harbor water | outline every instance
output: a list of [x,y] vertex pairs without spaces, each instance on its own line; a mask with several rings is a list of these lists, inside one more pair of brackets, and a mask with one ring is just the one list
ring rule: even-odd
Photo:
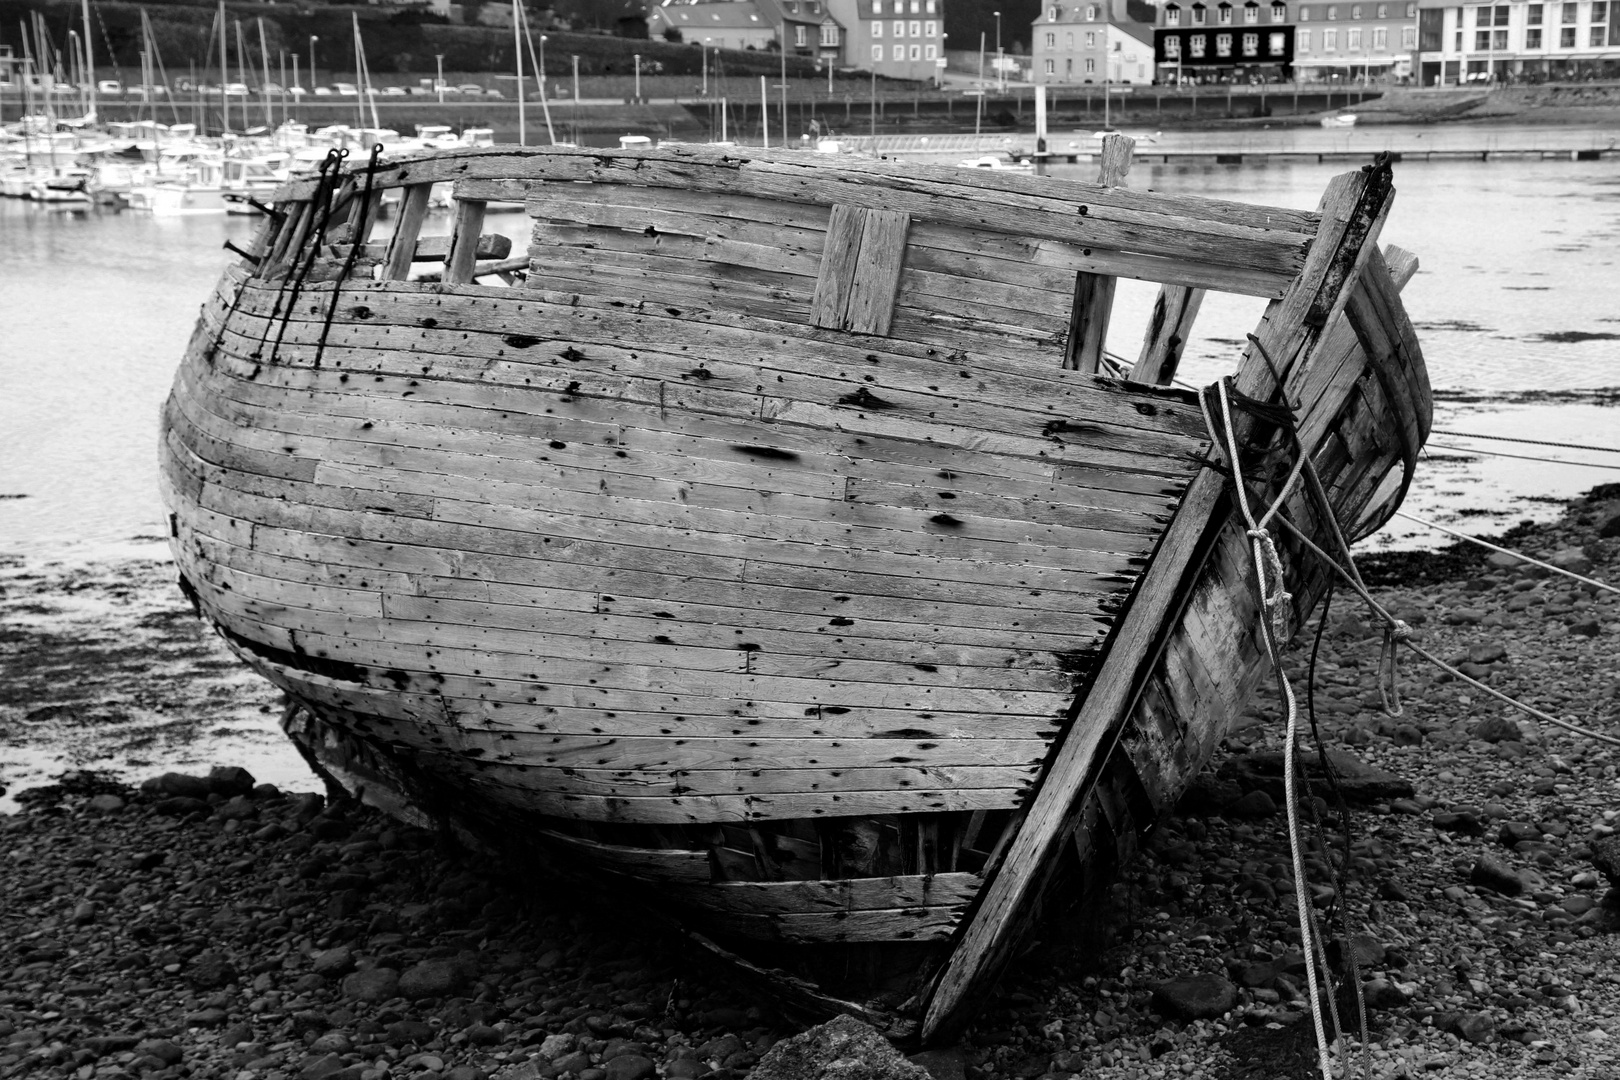
[[[27,203],[0,202],[0,552],[66,555],[162,534],[162,514],[156,493],[156,417],[201,302],[228,258],[224,242],[247,245],[254,220],[221,216],[159,218],[131,213],[54,214]],[[1404,294],[1439,398],[1436,429],[1620,447],[1614,405],[1620,385],[1620,177],[1611,161],[1410,162],[1396,167],[1397,197],[1382,238],[1419,254],[1421,269]],[[1619,476],[1620,455],[1521,447],[1436,435],[1409,508],[1484,532],[1550,511],[1545,502]],[[1352,166],[1340,164],[1167,165],[1142,162],[1130,174],[1131,186],[1302,208],[1314,207],[1329,177]],[[1200,315],[1181,377],[1198,386],[1230,370],[1264,306],[1259,300],[1210,295]],[[1108,341],[1111,351],[1134,358],[1156,287],[1122,281]],[[1437,536],[1398,520],[1375,544],[1431,544]],[[513,212],[491,215],[490,226],[526,244],[528,219]],[[1095,165],[1052,165],[1054,176],[1093,177]],[[1560,458],[1580,466],[1482,454],[1481,449]],[[1299,136],[1279,131],[1276,146],[1290,146]],[[1241,136],[1251,150],[1265,132]]]

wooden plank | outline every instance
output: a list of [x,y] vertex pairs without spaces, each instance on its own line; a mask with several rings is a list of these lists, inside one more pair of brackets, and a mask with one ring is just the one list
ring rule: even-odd
[[943,941],[951,936],[961,917],[960,907],[909,907],[885,910],[862,910],[833,913],[789,913],[774,915],[731,913],[726,916],[726,930],[754,940],[804,944],[912,942]]
[[858,208],[846,205],[834,205],[831,210],[823,253],[809,312],[811,325],[834,329],[845,329],[847,311],[856,271],[861,255],[861,243],[865,225],[865,214]]
[[917,907],[958,907],[971,901],[983,880],[976,874],[958,872],[874,878],[850,878],[830,880],[748,881],[719,882],[703,888],[673,888],[668,895],[677,902],[720,912],[751,914],[835,913]]
[[382,275],[383,280],[403,280],[407,277],[423,224],[426,220],[432,185],[424,183],[407,186],[405,190],[394,235],[391,239],[384,263]]
[[[1101,367],[1116,288],[1116,278],[1082,271],[1076,275],[1064,367],[1089,373],[1097,373]],[[1105,187],[1123,187],[1132,161],[1134,139],[1112,132],[1103,139],[1098,182]]]
[[480,235],[486,206],[486,202],[470,199],[463,199],[457,202],[444,278],[447,283],[462,284],[470,282],[477,258]]
[[699,892],[708,893],[711,888],[710,856],[707,850],[688,850],[669,848],[651,848],[605,843],[548,829],[534,830],[534,837],[544,845],[558,846],[595,867],[627,874],[639,882],[672,885],[683,883],[700,884],[706,886]]
[[1176,285],[1164,285],[1160,290],[1148,323],[1141,352],[1129,376],[1130,381],[1162,385],[1169,385],[1174,379],[1186,345],[1190,339],[1191,328],[1203,301],[1205,290]]
[[[1277,209],[1248,207],[1183,196],[1120,194],[1119,190],[1032,177],[989,177],[975,171],[908,164],[903,171],[880,163],[811,163],[780,154],[720,157],[706,152],[578,153],[554,149],[517,154],[484,151],[476,155],[453,155],[409,167],[416,173],[426,172],[438,179],[458,179],[464,194],[477,191],[466,178],[477,176],[585,181],[653,187],[673,187],[822,204],[845,202],[873,209],[903,210],[918,216],[1029,236],[1049,236],[1094,246],[1175,255],[1203,255],[1232,266],[1274,266],[1285,272],[1301,265],[1305,240],[1314,229],[1311,215]],[[1072,209],[1078,199],[1088,203],[1088,218],[1078,219]],[[295,196],[302,188],[294,183],[286,194]]]
[[910,220],[909,214],[897,211],[869,210],[864,212],[859,258],[856,264],[843,328],[855,333],[886,336],[889,332],[905,256],[907,231]]

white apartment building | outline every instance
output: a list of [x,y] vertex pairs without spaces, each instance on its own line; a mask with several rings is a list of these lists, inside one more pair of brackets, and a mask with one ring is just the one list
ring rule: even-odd
[[1418,69],[1421,86],[1449,86],[1501,82],[1536,82],[1559,79],[1614,78],[1620,76],[1620,0],[1572,0],[1565,2],[1515,0],[1505,3],[1455,5],[1419,0]]

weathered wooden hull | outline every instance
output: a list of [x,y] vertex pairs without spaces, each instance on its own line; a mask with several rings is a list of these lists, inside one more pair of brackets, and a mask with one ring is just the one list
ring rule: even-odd
[[[724,942],[775,942],[833,990],[829,950],[900,953],[913,973],[898,989],[927,1039],[955,1028],[1042,905],[1123,854],[1185,786],[1264,672],[1241,530],[1234,530],[1195,395],[1166,387],[1178,347],[1150,337],[1134,382],[1095,373],[1113,275],[1163,280],[1172,312],[1209,286],[1274,298],[1260,329],[1342,521],[1361,527],[1380,513],[1428,428],[1427,382],[1387,267],[1371,245],[1388,199],[1387,172],[1342,178],[1319,215],[1145,195],[1110,186],[704,152],[500,150],[405,162],[284,188],[251,256],[230,270],[204,310],[164,414],[163,476],[183,582],[229,643],[297,703],[288,728],[320,757],[434,815],[665,907],[685,925]],[[479,231],[490,200],[523,203],[533,239],[520,257]],[[421,237],[432,183],[454,180],[459,206],[450,238]],[[396,240],[368,244],[371,210],[385,186],[406,188]],[[1289,559],[1298,621],[1326,580],[1308,559]],[[1268,397],[1271,367],[1255,356],[1238,368],[1245,394]],[[443,261],[436,281],[410,280],[412,262]],[[1326,532],[1297,496],[1290,512],[1316,536]],[[515,269],[522,283],[479,284]]]

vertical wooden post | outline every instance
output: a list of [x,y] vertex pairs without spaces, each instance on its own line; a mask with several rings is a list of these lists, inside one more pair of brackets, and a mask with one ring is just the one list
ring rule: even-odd
[[1163,285],[1161,289],[1146,331],[1141,354],[1128,376],[1129,380],[1157,385],[1168,385],[1174,378],[1193,324],[1205,294],[1205,290],[1177,285]]
[[448,255],[443,279],[446,284],[465,284],[471,282],[476,264],[477,248],[487,203],[479,200],[464,199],[457,201],[457,205]]
[[420,231],[427,214],[432,186],[431,182],[407,186],[404,192],[399,221],[388,251],[383,271],[383,280],[405,280],[408,275]]
[[[1099,371],[1104,349],[1116,282],[1115,277],[1082,271],[1077,273],[1064,368],[1091,373]],[[1109,134],[1103,141],[1098,182],[1108,186],[1122,186],[1131,165],[1134,141],[1125,135]]]

